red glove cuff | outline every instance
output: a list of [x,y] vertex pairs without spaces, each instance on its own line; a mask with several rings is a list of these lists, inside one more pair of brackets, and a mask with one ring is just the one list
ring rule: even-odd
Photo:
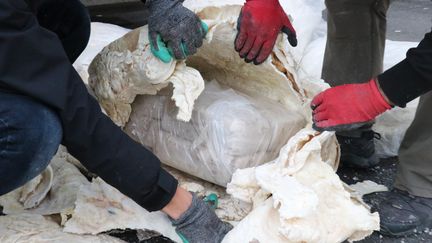
[[373,94],[373,97],[375,97],[377,103],[374,103],[381,106],[382,107],[377,107],[377,111],[381,112],[380,113],[386,110],[388,110],[392,108],[392,106],[387,102],[379,88],[376,79],[373,79],[369,81],[369,85],[370,89]]

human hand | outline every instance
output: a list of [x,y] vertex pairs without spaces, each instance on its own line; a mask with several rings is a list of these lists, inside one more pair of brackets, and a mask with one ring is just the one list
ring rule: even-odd
[[150,15],[148,19],[149,37],[151,45],[158,51],[158,34],[164,43],[167,43],[167,48],[172,50],[172,55],[177,59],[184,59],[189,55],[195,54],[198,48],[202,46],[206,32],[198,16],[190,10],[184,7],[180,1],[176,0],[148,0],[146,4],[149,6],[150,11]]
[[235,42],[235,49],[246,62],[253,62],[257,65],[265,61],[271,53],[279,33],[281,31],[288,35],[288,40],[291,45],[295,47],[297,44],[296,32],[293,27],[288,17],[281,6],[278,0],[246,0],[239,17],[237,26],[238,32]]
[[379,89],[374,78],[367,83],[359,84],[348,84],[330,88],[319,94],[312,100],[311,105],[313,112],[313,116],[314,128],[319,131],[327,130],[330,131],[344,131],[356,129],[373,120],[380,114],[391,108],[391,106]]
[[228,232],[233,228],[229,223],[224,222],[219,219],[211,207],[207,203],[193,195],[192,203],[188,210],[181,216],[177,219],[172,221],[174,226],[176,227],[176,231],[182,239],[184,243],[200,243],[204,242],[213,243],[220,243]]

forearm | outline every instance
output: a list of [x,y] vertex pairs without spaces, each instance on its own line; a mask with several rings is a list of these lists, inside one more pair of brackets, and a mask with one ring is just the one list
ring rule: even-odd
[[59,114],[62,121],[64,133],[63,144],[68,148],[69,152],[79,160],[91,171],[98,175],[108,183],[115,187],[145,208],[150,211],[160,210],[170,202],[177,188],[177,181],[169,174],[160,167],[160,162],[156,156],[141,145],[134,141],[101,112],[99,105],[94,98],[88,95],[84,85],[80,82],[69,88],[67,104],[70,105],[63,110],[59,110]]
[[180,187],[178,187],[174,196],[170,202],[161,210],[172,218],[172,219],[177,220],[190,206],[192,202],[192,194],[184,189]]
[[414,48],[408,51],[406,59],[396,65],[382,74],[378,76],[378,82],[381,89],[387,98],[394,104],[401,107],[405,107],[408,102],[431,90],[432,90],[432,32],[426,35],[417,48]]

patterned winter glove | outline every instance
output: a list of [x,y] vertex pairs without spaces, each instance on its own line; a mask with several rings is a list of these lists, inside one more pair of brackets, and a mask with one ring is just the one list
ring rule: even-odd
[[356,129],[375,119],[375,117],[389,109],[391,109],[391,105],[385,100],[378,87],[375,78],[367,83],[361,84],[351,84],[334,87],[326,90],[315,97],[311,103],[311,106],[313,110],[313,116],[314,128],[319,131],[325,130],[332,131],[344,131]]
[[235,42],[235,48],[237,52],[239,52],[241,58],[245,58],[246,63],[253,61],[256,65],[265,61],[271,53],[278,35],[281,31],[287,34],[289,43],[293,46],[297,45],[296,33],[288,17],[281,6],[278,0],[246,0],[239,17],[237,26],[238,32]]
[[182,239],[184,243],[220,243],[223,239],[226,234],[233,228],[229,223],[224,222],[219,219],[211,208],[207,203],[200,199],[194,194],[190,208],[177,220],[172,220],[173,225],[176,227],[176,231]]
[[206,33],[202,26],[201,21],[198,16],[188,9],[184,7],[180,1],[176,0],[148,0],[146,3],[150,11],[150,15],[148,19],[149,37],[152,46],[158,48],[157,39],[159,34],[162,39],[173,52],[174,57],[177,59],[184,59],[189,55],[193,55],[202,44]]

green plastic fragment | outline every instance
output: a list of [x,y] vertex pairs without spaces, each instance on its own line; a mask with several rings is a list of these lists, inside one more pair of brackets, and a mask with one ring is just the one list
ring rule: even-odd
[[210,194],[203,199],[204,202],[208,203],[208,204],[213,210],[217,209],[218,205],[218,196],[214,193],[212,193]]
[[172,59],[172,55],[170,54],[168,49],[166,45],[162,40],[161,36],[158,33],[157,38],[157,42],[158,50],[153,46],[152,42],[150,42],[151,50],[153,54],[163,62],[165,63],[169,63]]
[[205,35],[207,34],[209,29],[206,23],[202,21],[201,20],[201,24],[204,31]]
[[179,236],[183,243],[189,243],[189,242],[185,237],[185,236],[180,233],[177,232],[178,236]]

